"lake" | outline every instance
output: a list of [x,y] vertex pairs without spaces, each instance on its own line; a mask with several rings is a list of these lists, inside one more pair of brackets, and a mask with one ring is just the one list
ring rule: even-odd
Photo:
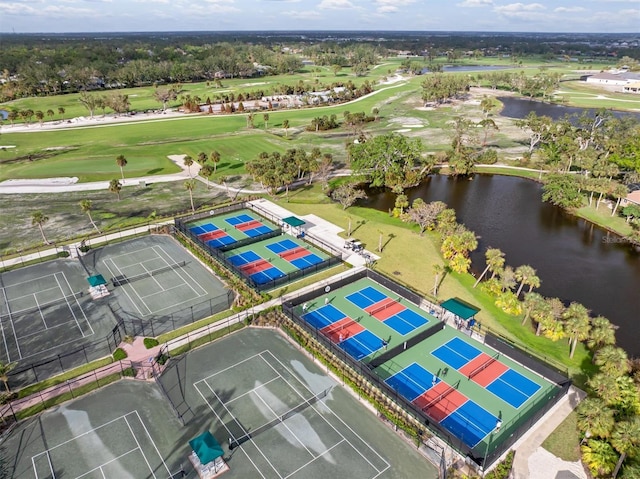
[[[640,306],[640,255],[635,247],[584,220],[571,216],[561,209],[541,201],[541,185],[533,181],[515,177],[492,175],[475,175],[472,180],[433,174],[424,184],[406,191],[411,201],[419,197],[428,202],[440,200],[456,210],[459,220],[479,236],[479,247],[472,255],[472,270],[477,274],[485,268],[484,253],[488,247],[500,248],[506,255],[506,263],[514,268],[525,263],[536,269],[543,283],[538,291],[545,296],[558,297],[566,303],[577,300],[596,314],[604,315],[618,326],[617,343],[631,355],[640,356],[638,326]],[[359,203],[385,212],[394,206],[395,194],[379,190],[370,194],[369,199]]]

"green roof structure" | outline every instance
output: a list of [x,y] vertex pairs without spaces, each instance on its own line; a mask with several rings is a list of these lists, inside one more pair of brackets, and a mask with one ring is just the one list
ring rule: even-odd
[[451,298],[441,303],[441,307],[452,313],[462,319],[467,320],[475,316],[480,310],[480,309],[458,298]]
[[103,276],[103,275],[99,274],[97,275],[91,276],[86,279],[89,283],[91,287],[94,287],[107,284],[107,282]]
[[208,430],[206,432],[189,441],[189,445],[196,454],[201,464],[205,465],[224,455],[223,449],[214,437]]
[[282,221],[292,227],[299,227],[305,224],[305,221],[302,220],[294,216],[289,216],[291,217],[283,218]]

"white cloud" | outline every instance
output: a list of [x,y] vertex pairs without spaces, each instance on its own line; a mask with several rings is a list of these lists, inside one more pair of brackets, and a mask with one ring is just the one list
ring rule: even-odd
[[321,16],[318,12],[314,11],[283,11],[282,14],[288,16],[292,18],[303,20],[317,20],[321,18]]
[[581,7],[559,7],[555,9],[554,8],[554,13],[567,13],[582,12],[586,10],[585,8]]
[[322,0],[318,7],[318,8],[322,9],[333,10],[352,9],[356,7],[348,0]]
[[414,3],[416,0],[375,0],[375,4],[377,5],[376,12],[378,14],[395,13],[400,11],[400,7],[406,6]]
[[530,12],[539,10],[543,10],[546,8],[544,6],[538,3],[527,4],[519,3],[515,3],[502,6],[495,6],[494,9],[496,12],[507,15],[515,14],[519,14],[523,12]]
[[481,7],[492,6],[493,4],[493,0],[465,0],[462,2],[457,4],[457,6],[462,7],[467,7],[472,8]]
[[169,4],[169,0],[134,0],[134,2],[138,3],[142,3]]
[[60,18],[96,15],[96,12],[90,9],[84,8],[78,8],[66,6],[58,6],[52,5],[42,8],[36,8],[20,3],[0,3],[0,15],[17,15],[24,16]]

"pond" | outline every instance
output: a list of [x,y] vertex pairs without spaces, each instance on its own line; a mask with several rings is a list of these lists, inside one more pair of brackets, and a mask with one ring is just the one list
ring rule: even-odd
[[[507,69],[512,68],[508,66],[482,65],[445,65],[442,69],[443,72],[455,73],[458,72],[465,72],[488,71],[493,71]],[[424,68],[421,70],[421,74],[426,74],[430,72],[429,68]]]
[[[485,268],[484,253],[488,247],[500,248],[506,255],[506,262],[514,268],[525,263],[536,269],[542,283],[538,291],[545,296],[558,297],[566,303],[573,301],[581,302],[595,314],[604,315],[619,327],[616,341],[631,355],[640,356],[640,342],[638,336],[640,301],[640,255],[635,247],[584,220],[579,219],[541,200],[541,185],[533,181],[520,178],[495,175],[475,175],[472,180],[435,175],[419,186],[406,191],[411,201],[419,197],[428,202],[440,200],[456,210],[459,220],[479,236],[479,247],[472,255],[472,270],[477,274]],[[394,207],[395,195],[387,191],[372,191],[362,204],[385,212]]]
[[[505,105],[499,115],[519,119],[525,118],[530,112],[534,112],[539,116],[548,116],[555,120],[563,119],[565,115],[580,115],[585,112],[589,112],[593,116],[597,115],[598,109],[592,108],[571,107],[514,97],[497,97]],[[640,120],[640,113],[632,112],[626,112],[611,110],[607,110],[617,117],[628,116],[634,116]]]

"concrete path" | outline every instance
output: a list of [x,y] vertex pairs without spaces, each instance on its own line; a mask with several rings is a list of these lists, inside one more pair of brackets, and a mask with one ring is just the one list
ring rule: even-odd
[[513,468],[513,479],[530,479],[536,477],[542,479],[555,478],[558,472],[567,469],[567,464],[573,464],[570,469],[579,479],[588,479],[581,466],[576,467],[575,464],[562,461],[541,447],[545,439],[554,431],[585,397],[586,393],[577,388],[572,386],[567,394],[530,430],[519,440],[514,444],[513,448],[516,452]]

